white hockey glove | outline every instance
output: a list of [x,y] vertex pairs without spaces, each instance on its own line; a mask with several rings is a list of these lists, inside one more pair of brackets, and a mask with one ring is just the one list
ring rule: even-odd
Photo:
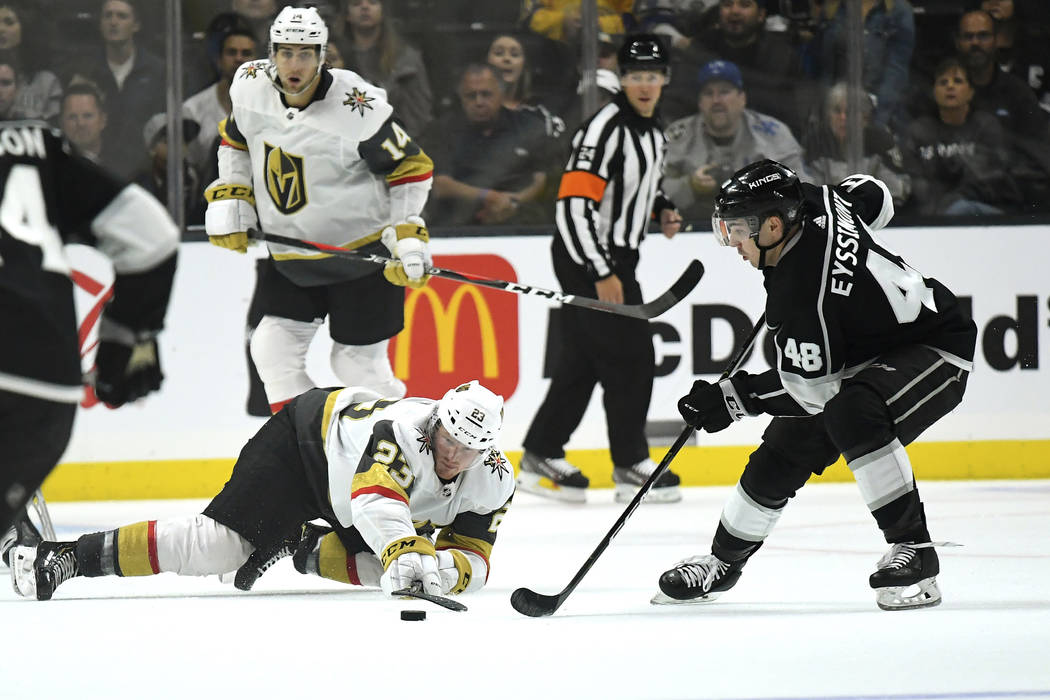
[[429,233],[422,218],[418,216],[409,216],[405,221],[392,226],[387,226],[381,233],[381,240],[396,260],[386,265],[384,275],[390,283],[400,286],[409,286],[417,289],[424,287],[431,276],[426,273],[432,261],[428,245]]
[[443,593],[436,554],[433,543],[429,539],[417,536],[410,536],[393,541],[384,548],[381,557],[385,570],[380,579],[380,586],[387,595],[401,589],[420,585],[422,592],[437,596]]
[[442,595],[464,593],[470,586],[473,577],[472,566],[467,556],[457,549],[441,550],[437,554],[437,558],[441,580]]
[[258,226],[258,218],[254,208],[255,202],[252,188],[248,185],[223,183],[216,179],[204,192],[208,204],[205,216],[205,227],[211,243],[241,253],[246,253],[249,240],[248,231]]

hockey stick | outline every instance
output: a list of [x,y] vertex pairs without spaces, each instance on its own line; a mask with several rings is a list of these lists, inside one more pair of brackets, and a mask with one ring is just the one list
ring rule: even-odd
[[[515,610],[524,615],[532,617],[540,617],[552,615],[565,601],[578,585],[639,505],[652,486],[667,468],[695,430],[688,424],[669,449],[655,470],[640,488],[630,503],[581,568],[565,588],[558,595],[543,595],[523,587],[514,591],[511,597],[511,603]],[[752,347],[757,336],[766,321],[764,312],[743,345],[737,352],[721,375],[719,380],[726,378],[736,371]]]
[[395,597],[408,597],[421,599],[438,605],[452,611],[466,611],[468,607],[459,602],[446,597],[429,594],[415,588],[405,588],[390,593]]
[[[636,305],[618,304],[517,283],[478,276],[432,266],[427,269],[427,273],[433,276],[529,296],[534,296],[570,305],[641,319],[652,319],[662,314],[683,299],[699,282],[704,272],[703,264],[694,258],[668,291],[651,301]],[[393,261],[392,258],[345,249],[340,247],[253,230],[249,232],[251,238],[320,252],[361,261],[383,264]]]

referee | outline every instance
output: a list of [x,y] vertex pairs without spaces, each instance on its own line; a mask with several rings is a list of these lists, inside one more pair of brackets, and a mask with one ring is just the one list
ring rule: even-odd
[[[640,245],[651,217],[659,220],[664,236],[673,237],[681,227],[681,216],[660,190],[666,140],[655,111],[668,75],[668,52],[656,35],[640,34],[627,37],[618,54],[622,92],[580,127],[574,135],[571,154],[561,180],[556,207],[557,234],[552,243],[553,267],[564,292],[622,304],[642,304],[642,295],[636,276]],[[655,372],[655,355],[648,321],[564,306],[558,315],[562,342],[557,354],[551,384],[525,438],[518,485],[523,490],[566,501],[585,502],[589,480],[564,458],[564,447],[582,419],[596,384],[602,385],[617,502],[628,502],[657,466],[651,461],[644,431]],[[658,502],[680,501],[679,477],[667,470],[652,488],[648,499]]]

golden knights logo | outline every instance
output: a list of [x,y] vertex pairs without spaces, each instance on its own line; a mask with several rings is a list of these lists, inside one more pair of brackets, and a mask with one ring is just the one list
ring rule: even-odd
[[262,65],[259,61],[255,63],[252,63],[246,66],[241,73],[241,78],[256,78],[259,70],[261,69]]
[[367,93],[361,91],[354,87],[351,92],[346,93],[346,99],[342,104],[350,106],[353,111],[356,111],[363,116],[366,109],[370,110],[374,109],[370,104],[375,98],[367,96]]
[[270,198],[282,214],[293,214],[307,204],[303,158],[286,152],[280,148],[264,142],[265,179]]

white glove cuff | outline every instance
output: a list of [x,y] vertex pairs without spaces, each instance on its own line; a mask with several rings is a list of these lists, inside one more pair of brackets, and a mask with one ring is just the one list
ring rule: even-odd
[[738,421],[749,415],[739,394],[735,386],[729,378],[719,381],[719,386],[722,391],[726,407],[730,416],[734,421]]

